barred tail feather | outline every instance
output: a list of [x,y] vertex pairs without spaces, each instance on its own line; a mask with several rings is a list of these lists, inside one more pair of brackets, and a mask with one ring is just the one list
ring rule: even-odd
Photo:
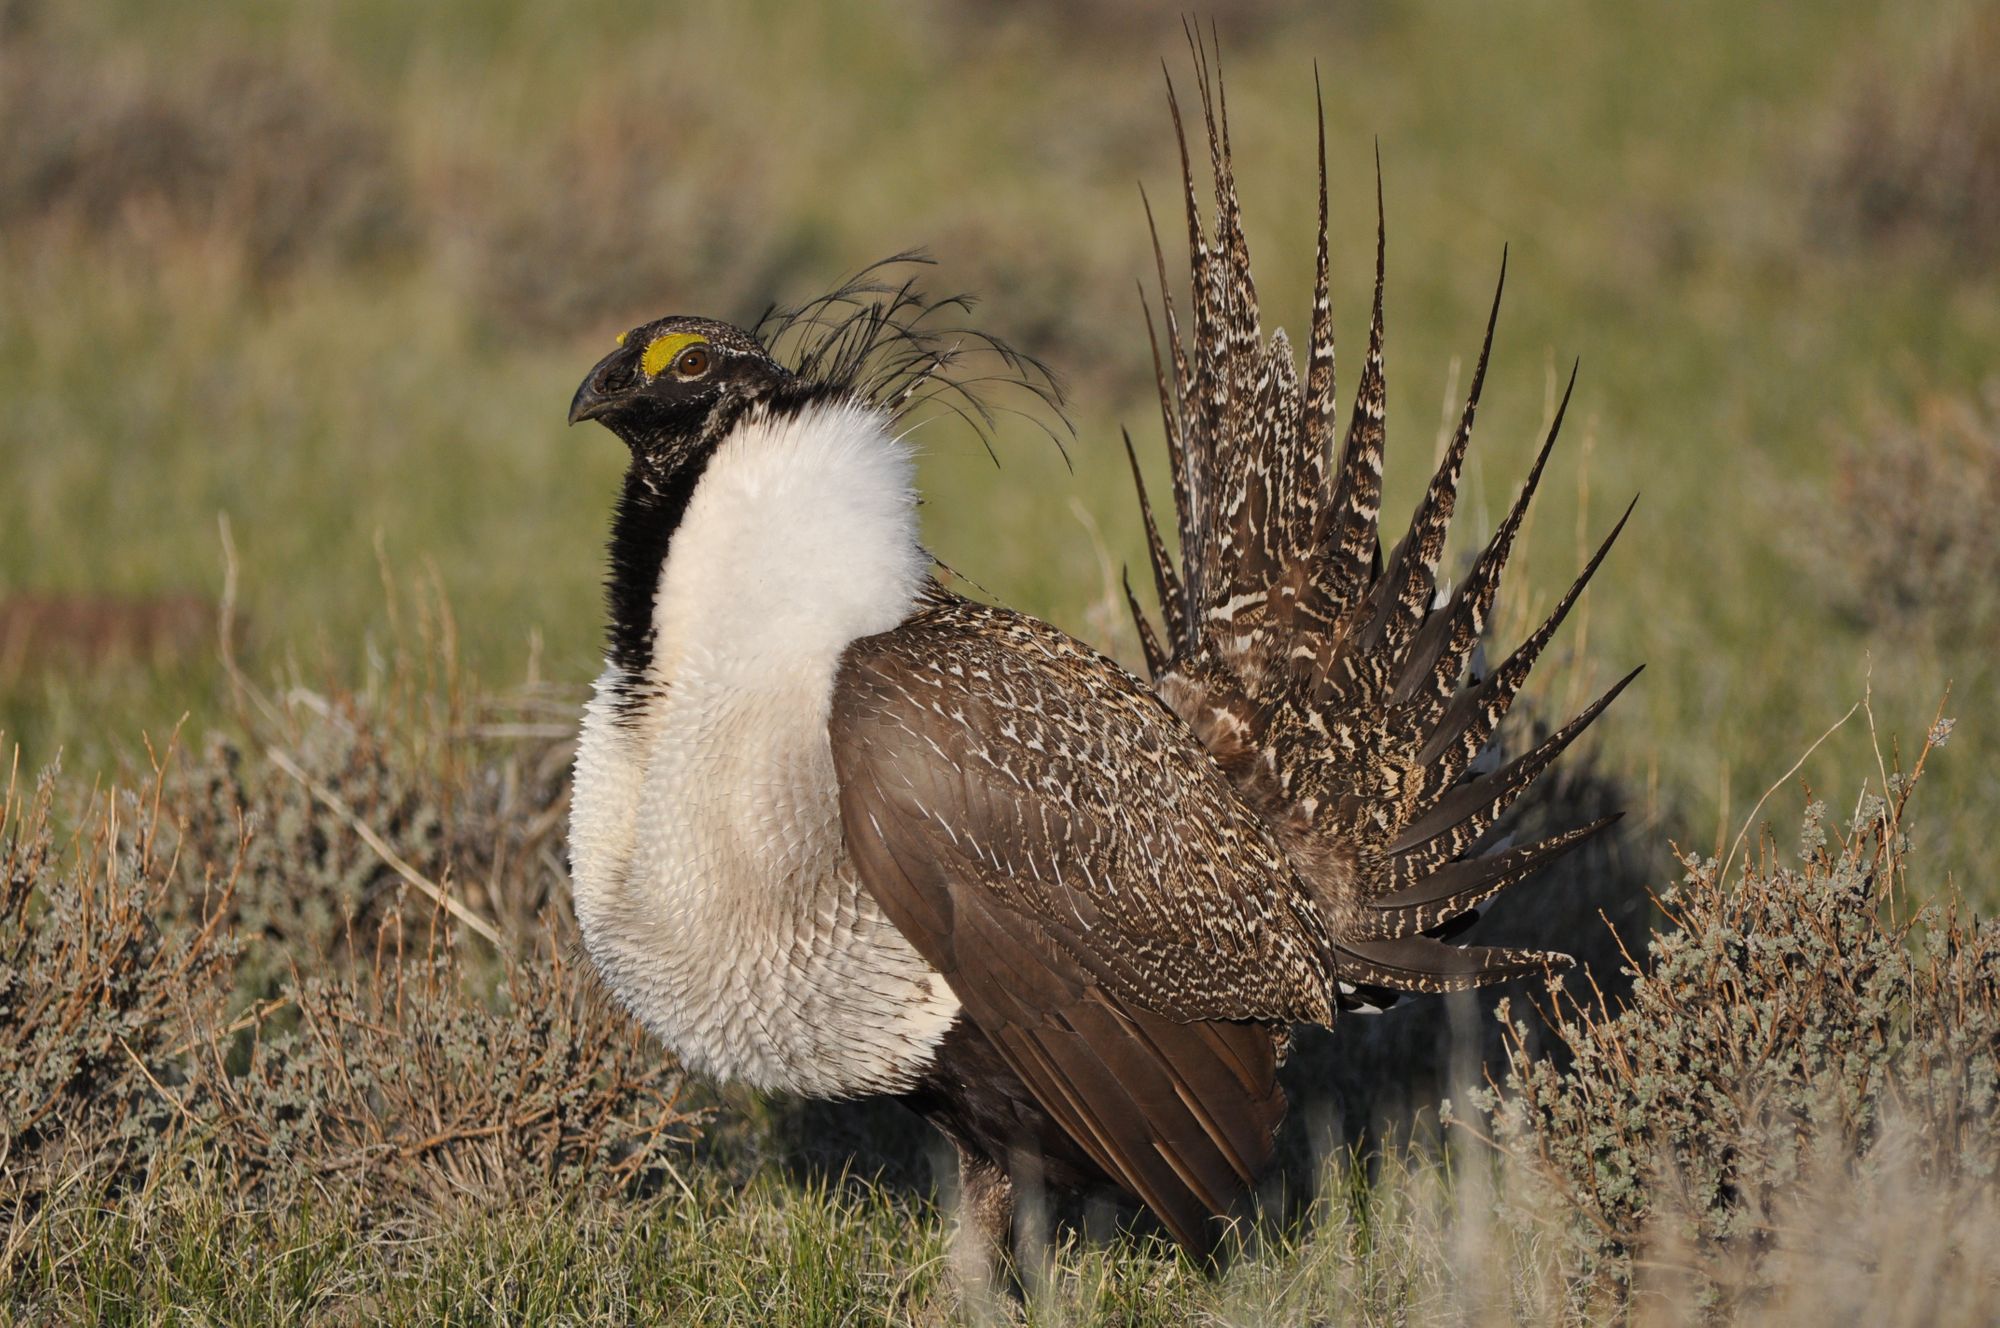
[[1402,654],[1434,607],[1437,574],[1455,507],[1457,488],[1484,382],[1505,283],[1506,252],[1503,248],[1500,270],[1483,341],[1460,422],[1395,554],[1389,560],[1390,571],[1380,585],[1392,597],[1375,619],[1365,646]]
[[1635,668],[1552,736],[1495,773],[1453,784],[1417,818],[1407,825],[1387,849],[1393,865],[1389,879],[1401,883],[1452,861],[1485,834],[1523,791],[1605,710],[1643,669]]
[[1132,587],[1129,571],[1121,576],[1122,587],[1128,608],[1132,615],[1144,658],[1150,674],[1157,675],[1166,667],[1168,657]]
[[1568,965],[1570,956],[1559,952],[1493,947],[1452,945],[1423,935],[1402,940],[1339,942],[1335,948],[1342,968],[1353,984],[1384,988],[1392,992],[1441,994],[1539,974]]
[[1225,96],[1198,34],[1191,33],[1215,206],[1206,230],[1179,104],[1169,81],[1188,227],[1190,320],[1184,334],[1155,229],[1162,327],[1146,302],[1179,537],[1178,570],[1157,524],[1127,437],[1165,631],[1156,635],[1135,598],[1131,605],[1158,692],[1197,732],[1252,806],[1262,809],[1334,925],[1335,966],[1348,1004],[1380,1003],[1403,991],[1447,991],[1542,971],[1567,961],[1557,953],[1448,944],[1472,912],[1614,823],[1614,816],[1522,846],[1481,850],[1508,809],[1637,675],[1635,670],[1539,745],[1496,769],[1474,771],[1526,680],[1629,519],[1630,507],[1547,618],[1489,675],[1468,677],[1509,557],[1563,424],[1575,371],[1517,497],[1455,590],[1441,591],[1439,576],[1491,353],[1506,276],[1505,251],[1467,400],[1438,467],[1385,566],[1380,516],[1386,446],[1384,344],[1387,229],[1378,149],[1376,268],[1368,345],[1337,466],[1331,454],[1337,392],[1330,282],[1324,112],[1320,107],[1320,208],[1311,327],[1303,379],[1282,331],[1263,339],[1230,157]]
[[[1157,525],[1130,434],[1126,431],[1123,438],[1148,540],[1149,559],[1153,571],[1156,594],[1160,603],[1168,641],[1173,648],[1180,649],[1185,643],[1187,613],[1182,587]],[[1150,637],[1152,630],[1134,601],[1133,612],[1143,634]],[[1152,667],[1152,652],[1148,651],[1148,664]],[[1131,599],[1128,580],[1127,593]]]
[[1452,920],[1475,909],[1506,888],[1529,876],[1621,819],[1617,813],[1580,827],[1549,837],[1537,843],[1467,860],[1448,862],[1409,885],[1369,900],[1355,934],[1364,939],[1400,939],[1408,935],[1429,933],[1448,925]]
[[1416,756],[1419,763],[1438,769],[1445,784],[1457,778],[1476,755],[1485,748],[1542,653],[1597,570],[1630,517],[1631,505],[1549,615],[1501,666],[1480,683],[1458,694]]
[[1443,612],[1432,616],[1419,631],[1393,698],[1396,705],[1418,705],[1420,727],[1431,728],[1448,701],[1486,627],[1487,616],[1498,589],[1502,571],[1557,440],[1575,383],[1578,366],[1574,365],[1543,444],[1513,504]]
[[1368,348],[1347,434],[1335,497],[1332,536],[1323,554],[1328,561],[1329,588],[1335,601],[1349,601],[1373,580],[1379,560],[1379,520],[1386,442],[1386,394],[1383,357],[1386,242],[1386,223],[1378,155],[1377,166],[1377,234],[1375,284]]
[[[1336,343],[1331,308],[1327,161],[1324,104],[1315,66],[1315,98],[1318,127],[1318,229],[1316,245],[1316,267],[1306,400],[1298,429],[1303,438],[1301,473],[1317,476],[1309,491],[1299,495],[1303,503],[1310,505],[1309,519],[1320,511],[1337,405]],[[1287,551],[1302,560],[1311,552],[1309,546]]]

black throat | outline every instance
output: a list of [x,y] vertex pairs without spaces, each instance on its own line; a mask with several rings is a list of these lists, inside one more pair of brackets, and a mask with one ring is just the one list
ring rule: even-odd
[[653,658],[655,599],[672,537],[682,520],[704,467],[685,464],[664,477],[636,457],[626,473],[612,522],[606,590],[609,658],[617,673],[615,711],[622,722],[633,718],[645,699],[646,676]]

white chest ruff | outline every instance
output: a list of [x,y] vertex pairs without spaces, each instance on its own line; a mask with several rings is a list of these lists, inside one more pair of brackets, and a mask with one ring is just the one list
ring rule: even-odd
[[878,910],[844,853],[827,723],[834,672],[847,642],[902,621],[927,565],[916,543],[908,461],[873,413],[843,406],[741,425],[710,462],[673,540],[655,604],[655,649],[644,706],[623,721],[614,717],[609,671],[586,713],[571,819],[576,910],[592,957],[623,1000],[692,1069],[724,1079],[821,1097],[907,1089],[928,1063],[959,1009],[947,986]]

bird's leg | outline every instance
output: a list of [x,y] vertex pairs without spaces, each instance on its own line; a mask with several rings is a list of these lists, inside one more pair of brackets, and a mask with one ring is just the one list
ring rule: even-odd
[[969,1308],[992,1307],[996,1295],[1007,1283],[1008,1257],[1014,1213],[1013,1183],[1005,1166],[955,1140],[959,1158],[958,1226],[953,1238],[952,1261],[962,1294]]

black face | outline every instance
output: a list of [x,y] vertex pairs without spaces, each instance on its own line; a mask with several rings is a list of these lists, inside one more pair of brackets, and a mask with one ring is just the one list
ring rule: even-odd
[[790,376],[752,337],[738,329],[712,320],[675,316],[645,324],[620,337],[619,347],[595,366],[577,390],[568,415],[570,424],[597,419],[631,447],[636,458],[670,469],[676,467],[704,437],[713,437],[712,424],[725,420]]

